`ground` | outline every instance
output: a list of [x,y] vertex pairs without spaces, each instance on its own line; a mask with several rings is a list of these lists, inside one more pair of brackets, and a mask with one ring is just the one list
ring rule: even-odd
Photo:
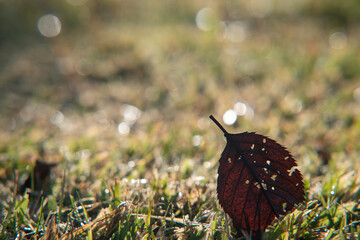
[[[261,1],[212,1],[200,2],[85,0],[52,1],[46,4],[35,1],[27,2],[17,0],[1,3],[0,18],[0,177],[0,239],[31,238],[120,239],[129,238],[180,239],[235,238],[236,232],[217,201],[216,188],[218,161],[226,144],[224,136],[208,117],[211,113],[232,133],[248,131],[268,136],[285,146],[293,154],[304,177],[306,200],[291,213],[276,220],[266,230],[263,239],[358,239],[360,234],[360,142],[360,9],[356,0],[336,1]],[[56,26],[47,31],[39,19],[47,19]],[[34,171],[37,159],[46,164],[40,170]]]

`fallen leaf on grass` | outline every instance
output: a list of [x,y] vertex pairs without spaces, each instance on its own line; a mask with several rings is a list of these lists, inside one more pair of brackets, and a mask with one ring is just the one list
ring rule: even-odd
[[223,132],[227,140],[226,146],[220,158],[220,165],[218,171],[218,181],[217,191],[220,204],[224,210],[232,219],[239,236],[246,235],[253,239],[261,239],[261,234],[265,229],[275,218],[288,213],[293,209],[295,205],[304,201],[304,186],[301,173],[296,167],[296,162],[290,153],[282,146],[275,141],[267,137],[254,133],[245,132],[238,134],[229,134],[214,117],[209,116]]

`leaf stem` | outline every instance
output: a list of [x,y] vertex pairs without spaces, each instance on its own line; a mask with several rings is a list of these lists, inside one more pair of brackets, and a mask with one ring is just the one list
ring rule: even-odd
[[225,129],[213,116],[214,115],[210,115],[209,118],[222,130],[225,136],[229,134]]

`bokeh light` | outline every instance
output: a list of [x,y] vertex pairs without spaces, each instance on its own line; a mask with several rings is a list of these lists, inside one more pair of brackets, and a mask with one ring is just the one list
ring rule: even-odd
[[202,136],[200,135],[194,135],[192,139],[193,146],[198,147],[201,145],[202,141]]
[[282,104],[282,108],[286,111],[295,114],[299,113],[302,111],[303,105],[302,101],[300,99],[291,97],[292,96],[285,96],[281,103]]
[[118,132],[122,135],[126,136],[130,133],[130,129],[129,125],[125,122],[121,122],[120,124],[119,122],[118,128]]
[[61,30],[61,22],[58,17],[52,14],[46,14],[48,15],[44,15],[39,18],[37,23],[37,27],[40,33],[44,36],[50,38],[55,37],[60,34]]
[[75,68],[77,73],[82,76],[86,76],[92,73],[93,65],[91,61],[85,58],[82,58],[76,63]]
[[236,112],[238,116],[243,116],[245,115],[247,111],[247,107],[245,103],[241,102],[237,102],[236,104],[235,102],[234,109]]
[[195,20],[196,24],[198,28],[204,31],[208,31],[213,30],[218,23],[218,18],[216,13],[213,9],[209,7],[205,7],[197,12]]
[[51,118],[52,119],[50,119],[53,124],[59,127],[61,126],[64,121],[65,118],[63,113],[61,111],[57,111]]
[[344,48],[345,47],[346,47],[348,39],[346,34],[338,31],[331,34],[330,33],[329,40],[329,44],[331,48],[339,50]]
[[226,28],[226,33],[225,31],[226,37],[230,42],[237,43],[242,42],[245,38],[246,37],[245,26],[241,21],[236,21],[229,23],[227,27]]
[[254,118],[255,112],[254,108],[253,108],[249,106],[247,106],[247,110],[245,116],[244,115],[245,119],[250,120],[252,120]]
[[227,125],[232,125],[236,122],[237,118],[237,114],[235,110],[231,109],[227,110],[223,115],[223,122]]
[[141,184],[146,184],[147,182],[147,180],[145,179],[131,179],[130,182],[132,184],[140,185]]
[[134,168],[135,166],[135,162],[134,161],[130,161],[129,160],[128,165],[130,168]]
[[210,161],[205,161],[203,164],[206,169],[209,169],[211,166],[212,165]]
[[141,116],[141,110],[136,107],[128,104],[123,107],[123,114],[124,120],[126,123],[131,125],[135,123]]

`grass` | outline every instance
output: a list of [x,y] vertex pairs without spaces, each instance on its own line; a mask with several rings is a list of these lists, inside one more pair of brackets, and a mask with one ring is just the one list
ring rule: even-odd
[[[291,5],[274,2],[269,9],[264,5],[252,5],[247,1],[203,4],[184,1],[177,3],[142,3],[106,0],[102,4],[90,0],[80,6],[54,1],[45,6],[35,1],[29,6],[3,3],[4,7],[0,14],[9,24],[1,26],[0,51],[0,126],[0,239],[198,239],[222,239],[235,238],[236,232],[216,200],[216,184],[218,159],[225,144],[222,134],[208,117],[211,113],[219,119],[239,101],[247,105],[247,113],[226,129],[230,132],[254,131],[275,139],[289,149],[296,158],[306,186],[306,201],[289,214],[278,219],[266,230],[262,239],[360,239],[360,211],[359,136],[360,132],[359,37],[359,20],[354,1],[347,0],[339,13],[333,10],[339,8],[336,1],[317,3],[296,1]],[[210,6],[219,18],[245,32],[243,40],[228,38],[222,24],[206,33],[195,26],[195,16],[199,9]],[[36,159],[57,164],[41,187],[50,186],[45,197],[31,185],[28,194],[20,192],[27,177],[32,177]],[[40,36],[35,27],[38,17],[49,12],[57,14],[63,23],[61,35],[51,40]]]

